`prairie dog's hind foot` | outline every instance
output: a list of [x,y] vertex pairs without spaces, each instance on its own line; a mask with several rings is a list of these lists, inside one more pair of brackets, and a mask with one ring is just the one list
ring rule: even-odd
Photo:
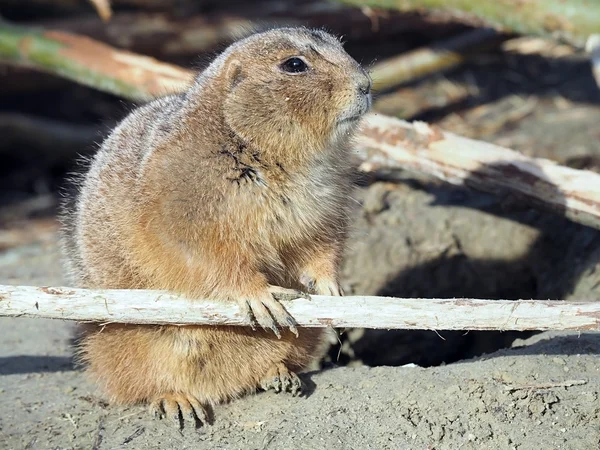
[[291,371],[282,363],[277,363],[270,369],[260,383],[261,388],[266,391],[273,389],[276,393],[285,392],[290,392],[294,397],[301,393],[303,385],[297,374]]
[[281,339],[281,334],[278,328],[278,325],[283,328],[288,328],[298,338],[298,332],[294,318],[289,314],[280,302],[280,300],[288,300],[309,297],[305,293],[291,289],[270,285],[264,296],[259,298],[245,298],[237,301],[243,314],[250,323],[253,329],[255,328],[254,324],[257,323],[265,330],[272,330],[277,337]]
[[160,419],[166,418],[174,423],[178,427],[183,428],[183,423],[190,422],[196,426],[208,424],[208,411],[197,398],[189,394],[169,393],[158,397],[150,404],[150,412],[155,418]]

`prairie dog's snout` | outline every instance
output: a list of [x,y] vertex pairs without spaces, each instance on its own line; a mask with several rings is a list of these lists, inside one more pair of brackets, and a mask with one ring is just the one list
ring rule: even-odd
[[358,91],[362,94],[366,96],[370,96],[372,87],[372,80],[370,76],[367,71],[360,67],[357,74],[356,79],[357,77],[356,84],[357,82]]
[[372,80],[369,75],[361,66],[357,65],[351,73],[350,77],[351,79],[351,88],[350,101],[346,109],[342,114],[339,122],[344,123],[353,122],[359,119],[370,110],[372,103],[372,95],[371,91],[372,87]]
[[372,87],[372,80],[368,73],[362,68],[360,68],[357,78],[358,91],[360,95],[362,102],[364,106],[364,110],[362,114],[366,113],[370,109],[372,102],[372,95],[371,91]]

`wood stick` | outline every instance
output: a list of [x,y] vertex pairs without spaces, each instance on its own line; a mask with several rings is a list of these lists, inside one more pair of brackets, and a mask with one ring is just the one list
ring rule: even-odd
[[499,44],[509,37],[506,35],[502,35],[490,28],[479,28],[463,33],[446,40],[384,60],[374,65],[371,70],[371,75],[373,79],[374,90],[385,90],[403,83],[414,80],[429,74],[436,73],[456,67],[463,63],[476,53]]
[[593,33],[597,33],[600,28],[600,3],[587,0],[571,0],[517,1],[507,2],[495,0],[339,0],[343,3],[361,7],[367,6],[402,11],[442,11],[452,15],[459,21],[466,20],[480,19],[493,26],[503,30],[524,34],[533,34],[547,36],[558,37],[580,46],[584,44],[586,38]]
[[102,43],[85,37],[56,31],[47,31],[13,25],[0,20],[0,61],[19,66],[32,68],[57,75],[104,91],[135,100],[147,100],[174,92],[181,91],[193,81],[194,73],[176,66],[161,62],[155,59],[125,51],[120,51]]
[[359,167],[364,171],[375,171],[379,169],[407,169],[431,176],[455,185],[462,185],[499,195],[509,194],[529,203],[562,215],[576,222],[600,229],[600,175],[593,172],[568,168],[546,159],[530,158],[512,150],[491,144],[462,137],[441,130],[437,127],[421,122],[410,123],[383,115],[369,114],[365,120],[362,132],[356,140],[357,151],[356,155],[362,162]]
[[[558,301],[524,300],[512,301],[502,300],[450,299],[404,299],[387,297],[363,296],[338,297],[313,295],[310,300],[304,298],[281,302],[301,327],[352,327],[382,329],[481,330],[600,330],[600,302],[579,303]],[[188,299],[162,291],[134,290],[89,290],[64,287],[0,286],[0,316],[47,318],[108,323],[199,325],[248,325],[235,303]]]
[[600,88],[600,34],[591,35],[586,43],[586,50],[590,57],[592,66],[592,70],[597,84]]

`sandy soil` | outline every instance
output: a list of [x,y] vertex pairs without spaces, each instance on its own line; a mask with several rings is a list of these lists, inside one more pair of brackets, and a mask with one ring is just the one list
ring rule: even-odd
[[[335,368],[303,376],[309,390],[304,398],[296,398],[270,393],[256,395],[216,408],[214,424],[197,430],[184,428],[181,433],[173,423],[155,421],[142,407],[119,408],[108,406],[99,399],[80,373],[70,369],[67,346],[68,326],[43,322],[4,320],[0,372],[1,446],[7,449],[112,449],[116,448],[307,449],[383,449],[387,448],[436,449],[598,449],[600,444],[600,422],[598,353],[600,349],[600,336],[591,333],[578,336],[548,335],[524,347],[498,352],[481,359],[437,368],[381,367]],[[22,338],[24,329],[28,331],[29,339]],[[5,344],[12,340],[9,353]]]
[[[150,418],[144,407],[119,408],[107,405],[81,372],[72,367],[70,344],[72,325],[56,321],[3,318],[0,323],[0,449],[49,449],[182,448],[373,449],[397,448],[424,449],[600,449],[600,333],[569,334],[547,333],[512,342],[515,336],[507,333],[486,335],[441,333],[443,340],[434,332],[351,332],[346,336],[339,363],[350,362],[348,367],[326,364],[323,370],[304,374],[307,393],[302,399],[266,392],[215,408],[213,424],[196,430],[188,426],[181,432],[175,424]],[[433,220],[437,211],[426,213],[430,193],[406,187],[389,190],[389,185],[376,185],[359,193],[364,208],[359,209],[354,232],[357,244],[350,247],[345,266],[345,283],[351,291],[376,292],[388,286],[386,274],[399,270],[400,261],[415,268],[421,260],[437,260],[436,251],[444,251],[444,233],[436,233],[429,252],[413,253],[412,259],[405,256],[401,246],[389,252],[387,272],[373,264],[367,286],[350,276],[357,258],[370,265],[378,245],[368,246],[369,239],[385,243],[379,234],[396,232],[389,218],[369,219],[371,232],[364,232],[365,210],[376,213],[371,201],[385,191],[388,215],[402,210],[407,221],[416,208],[429,222],[460,230],[455,219]],[[55,241],[51,240],[8,252],[0,258],[1,283],[56,285],[63,282]],[[514,247],[486,245],[483,250],[473,243],[470,252],[482,251],[492,256],[501,250],[509,261],[511,252],[538,239],[539,230],[469,208],[468,194],[459,209],[442,207],[440,211],[469,221],[494,221],[497,230],[513,233],[514,227],[531,230],[512,242]],[[428,364],[510,345],[514,347],[494,352],[477,359],[463,359],[456,363],[426,368],[412,364],[402,367],[367,367],[363,363],[403,364],[407,361]],[[434,281],[451,280],[439,265],[430,274]],[[467,290],[481,283],[479,277],[464,276],[461,282]],[[452,260],[456,271],[465,262]],[[412,247],[421,242],[413,236]],[[527,259],[521,267],[535,264]],[[506,270],[499,270],[501,277],[506,277]],[[375,272],[384,277],[378,283]]]

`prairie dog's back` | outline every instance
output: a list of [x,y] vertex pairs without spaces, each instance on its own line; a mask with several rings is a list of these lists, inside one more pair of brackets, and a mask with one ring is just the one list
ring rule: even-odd
[[181,96],[175,95],[155,100],[137,109],[122,121],[105,141],[91,161],[88,173],[78,184],[79,195],[75,200],[73,209],[65,213],[63,234],[64,244],[70,264],[71,275],[75,282],[84,287],[121,288],[136,288],[141,282],[128,264],[129,258],[127,249],[121,239],[132,232],[132,226],[138,218],[137,214],[141,200],[138,196],[138,180],[144,160],[162,140],[172,127],[173,121],[181,105]]

